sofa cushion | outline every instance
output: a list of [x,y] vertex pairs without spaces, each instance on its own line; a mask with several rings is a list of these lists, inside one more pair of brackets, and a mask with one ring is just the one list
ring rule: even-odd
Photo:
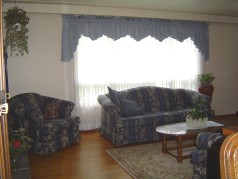
[[137,102],[136,102],[132,100],[128,100],[121,98],[119,98],[120,102],[120,109],[122,113],[123,116],[126,117],[135,116],[145,114],[145,113],[140,107]]
[[129,128],[137,128],[138,124],[140,125],[138,126],[154,126],[154,129],[151,130],[151,132],[155,132],[156,134],[155,128],[161,125],[163,125],[173,123],[184,122],[185,120],[185,115],[187,111],[188,110],[178,110],[176,111],[166,112],[150,113],[146,113],[146,111],[144,115],[132,116],[128,117],[124,117],[120,120]]
[[119,107],[120,107],[120,104],[119,95],[117,91],[112,89],[109,87],[107,87],[109,92],[109,96],[112,102]]
[[51,103],[47,105],[45,109],[44,115],[45,119],[54,119],[59,118],[59,116],[60,104],[58,103]]
[[182,89],[174,89],[159,87],[149,86],[145,86],[147,87],[140,87],[132,88],[118,92],[118,93],[123,99],[127,99],[136,101],[143,110],[147,113],[154,113],[163,111],[180,110],[181,110],[193,107],[192,102],[192,100],[188,92],[188,90]]
[[[50,97],[45,96],[41,96],[44,102],[44,107],[42,111],[46,111],[47,107],[49,104],[54,106],[54,108],[56,112],[59,104],[59,106],[58,117],[56,118],[65,118],[71,116],[71,113],[75,105],[74,103],[66,100],[58,99]],[[43,112],[44,114],[47,112]]]

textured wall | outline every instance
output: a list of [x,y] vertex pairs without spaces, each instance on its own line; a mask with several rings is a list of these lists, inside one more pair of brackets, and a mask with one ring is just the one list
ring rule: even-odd
[[[8,65],[9,71],[9,75],[10,91],[13,96],[20,93],[27,92],[35,92],[55,97],[66,99],[73,100],[73,90],[72,80],[69,73],[73,69],[70,69],[70,63],[60,61],[61,51],[61,16],[58,12],[51,13],[27,13],[30,18],[29,29],[29,54],[22,57],[9,57]],[[204,63],[204,71],[214,73],[217,77],[214,83],[215,89],[212,105],[216,112],[216,115],[222,115],[235,113],[238,109],[238,95],[237,91],[238,85],[238,71],[237,73],[238,61],[237,59],[238,55],[238,38],[237,34],[238,30],[238,24],[220,23],[211,23],[209,31],[210,39],[210,61]],[[137,10],[134,14],[141,15],[144,11]],[[93,11],[97,14],[96,8],[93,8],[91,12]],[[151,12],[151,16],[155,16],[155,11]],[[172,19],[175,13],[171,13],[171,17]],[[120,12],[116,10],[115,14],[119,14]],[[112,14],[113,14],[113,11],[107,11]],[[150,15],[147,10],[147,16]],[[61,10],[66,12],[66,9]],[[193,17],[196,19],[197,15]],[[125,12],[126,10],[121,11]]]

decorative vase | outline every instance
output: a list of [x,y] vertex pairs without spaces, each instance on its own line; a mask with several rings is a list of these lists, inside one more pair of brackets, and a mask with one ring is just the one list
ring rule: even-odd
[[24,161],[27,160],[25,159],[29,157],[26,155],[29,155],[25,152],[21,153],[19,153],[15,155],[13,155],[10,157],[11,165],[11,170],[14,172],[21,170],[22,170]]
[[188,116],[187,114],[186,119],[186,124],[188,128],[198,129],[199,128],[205,128],[207,125],[208,118],[207,117],[202,119],[192,119],[189,114]]
[[214,90],[215,86],[214,88],[212,85],[201,85],[201,87],[200,85],[198,89],[199,93],[201,93],[208,96],[212,98],[212,97]]

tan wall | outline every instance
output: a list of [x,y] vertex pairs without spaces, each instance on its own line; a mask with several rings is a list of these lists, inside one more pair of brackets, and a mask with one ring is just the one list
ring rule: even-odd
[[210,58],[209,62],[204,64],[204,71],[208,72],[212,72],[216,75],[216,79],[214,82],[215,89],[212,106],[216,110],[216,114],[218,115],[235,113],[238,109],[238,95],[237,91],[238,83],[238,73],[237,69],[238,65],[238,38],[237,34],[238,30],[238,25],[232,24],[216,23],[212,23],[209,28],[210,46]]
[[29,54],[22,57],[9,57],[8,63],[9,71],[9,86],[11,94],[13,95],[25,92],[37,92],[43,94],[57,97],[61,97],[65,98],[65,63],[60,62],[61,48],[61,20],[60,15],[52,14],[28,14],[30,19],[29,28]]
[[[34,92],[59,98],[73,100],[73,98],[71,94],[73,90],[72,82],[68,80],[67,73],[69,64],[60,61],[61,51],[61,29],[62,27],[61,16],[58,11],[53,14],[45,13],[27,13],[30,18],[29,29],[29,54],[22,57],[9,57],[8,63],[10,91],[13,96],[20,93],[27,92]],[[215,89],[213,101],[212,105],[216,112],[216,115],[221,115],[235,113],[238,109],[238,95],[236,90],[238,87],[238,74],[236,69],[238,66],[238,48],[238,38],[237,34],[238,30],[238,24],[218,23],[211,23],[209,31],[210,39],[210,60],[206,63],[204,63],[204,71],[209,72],[213,72],[217,77],[214,83]],[[132,13],[139,15],[142,11],[136,10],[138,11]],[[150,16],[150,12],[146,11],[146,16]],[[155,12],[151,12],[151,16],[155,16]],[[116,10],[115,15],[121,14]],[[113,14],[113,11],[107,11],[112,14]],[[173,12],[171,18],[175,15]],[[199,17],[194,15],[195,19]]]

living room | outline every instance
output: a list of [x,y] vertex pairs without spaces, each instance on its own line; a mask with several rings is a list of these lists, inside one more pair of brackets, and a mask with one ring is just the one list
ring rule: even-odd
[[[71,13],[75,14],[80,12],[82,14],[135,16],[152,17],[172,19],[199,20],[205,20],[209,22],[209,60],[203,63],[203,72],[211,72],[215,74],[216,78],[214,82],[215,89],[213,97],[212,108],[216,111],[216,115],[234,114],[237,110],[237,98],[236,87],[238,86],[236,69],[237,59],[237,52],[236,48],[238,41],[235,35],[238,27],[236,17],[208,15],[177,13],[173,12],[171,13],[158,11],[133,9],[133,10],[110,8],[82,6],[73,6],[34,4],[18,4],[25,9],[30,19],[29,28],[29,53],[22,56],[14,57],[16,56],[9,57],[8,63],[9,83],[9,88],[12,96],[25,92],[33,91],[41,94],[70,100],[74,101],[73,97],[70,93],[72,90],[72,81],[68,81],[69,77],[67,76],[69,71],[67,62],[61,62],[61,42],[62,24],[61,13]],[[3,11],[7,9],[14,4],[3,3]]]
[[[35,92],[43,95],[75,101],[72,93],[74,84],[69,80],[68,72],[71,70],[66,62],[61,62],[61,46],[62,24],[61,13],[100,15],[125,16],[161,18],[169,19],[190,20],[205,21],[209,22],[209,60],[203,63],[203,72],[211,72],[215,74],[216,78],[214,82],[215,90],[212,102],[212,106],[217,116],[223,115],[236,114],[238,103],[237,101],[238,97],[236,90],[238,86],[236,66],[238,65],[237,56],[238,37],[236,35],[238,28],[238,19],[234,16],[207,14],[162,11],[154,10],[117,8],[109,7],[101,7],[82,5],[48,4],[20,3],[19,0],[18,6],[25,9],[30,20],[29,27],[29,54],[25,54],[24,56],[12,57],[9,56],[8,64],[9,84],[10,92],[12,96],[26,92]],[[13,3],[3,3],[3,12],[16,4]],[[98,136],[95,134],[96,139],[92,139],[84,135],[84,140],[97,140]],[[98,143],[99,146],[106,142],[110,147],[110,143],[103,141],[102,144]]]

